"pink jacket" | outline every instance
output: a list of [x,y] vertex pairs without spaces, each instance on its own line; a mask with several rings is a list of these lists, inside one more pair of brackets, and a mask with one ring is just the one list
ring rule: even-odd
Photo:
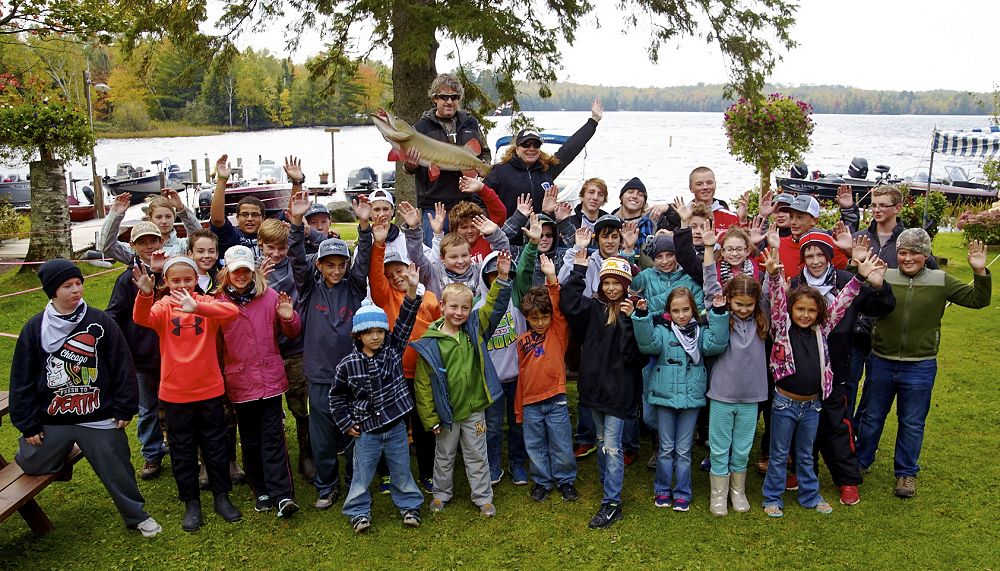
[[278,396],[288,390],[288,383],[276,337],[278,331],[290,338],[299,337],[301,330],[301,322],[297,311],[289,322],[282,321],[276,312],[279,295],[271,288],[267,288],[265,292],[244,306],[237,305],[240,316],[222,327],[224,339],[224,375],[226,395],[231,402],[240,403]]

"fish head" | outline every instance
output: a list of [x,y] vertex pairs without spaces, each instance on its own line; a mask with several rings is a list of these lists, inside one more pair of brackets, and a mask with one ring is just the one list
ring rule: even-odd
[[401,142],[409,140],[413,136],[414,130],[408,123],[382,108],[379,108],[376,113],[371,115],[373,123],[387,141]]

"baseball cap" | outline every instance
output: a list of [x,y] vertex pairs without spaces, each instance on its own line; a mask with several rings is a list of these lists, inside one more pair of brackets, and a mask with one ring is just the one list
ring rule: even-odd
[[772,203],[778,207],[791,205],[794,201],[795,197],[788,193],[780,193],[773,199]]
[[392,263],[400,263],[408,266],[408,262],[404,261],[401,255],[398,251],[394,250],[386,250],[384,255],[384,259],[383,266],[387,266]]
[[391,193],[384,189],[377,189],[368,194],[368,198],[369,202],[374,202],[380,200],[388,202],[392,206],[394,207],[394,199]]
[[518,132],[515,140],[515,144],[519,145],[528,140],[532,140],[533,139],[542,142],[542,138],[538,131],[531,129],[523,129]]
[[795,197],[791,204],[783,207],[791,210],[808,214],[815,218],[819,218],[819,204],[814,197],[806,195],[800,195]]
[[317,214],[326,214],[328,217],[330,214],[329,209],[324,205],[317,202],[310,206],[309,210],[305,213],[304,218],[308,219],[311,216]]
[[241,268],[246,268],[252,271],[255,269],[255,258],[251,249],[245,246],[239,245],[229,247],[224,255],[226,269],[231,272]]
[[599,235],[602,228],[610,226],[620,230],[623,226],[623,221],[615,215],[611,214],[607,214],[600,217],[594,224],[594,236]]
[[135,224],[132,227],[130,235],[130,241],[135,242],[142,236],[150,235],[162,238],[162,236],[157,226],[153,223],[149,221],[140,221]]
[[350,253],[346,242],[337,238],[330,238],[325,240],[320,244],[317,255],[317,259],[321,259],[328,256],[333,255],[342,256],[346,258],[350,258]]

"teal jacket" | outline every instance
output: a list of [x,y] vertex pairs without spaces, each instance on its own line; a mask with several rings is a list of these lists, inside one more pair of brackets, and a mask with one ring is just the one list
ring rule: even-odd
[[666,300],[671,291],[679,287],[685,287],[691,290],[694,296],[699,313],[705,310],[702,287],[682,269],[678,267],[674,272],[666,273],[654,268],[648,268],[641,271],[633,280],[631,287],[648,301],[650,314],[658,316],[665,312]]
[[654,325],[651,312],[639,317],[637,311],[632,317],[635,337],[641,352],[656,356],[656,361],[648,375],[644,375],[643,395],[646,402],[653,405],[679,409],[699,408],[706,405],[707,375],[704,357],[718,355],[725,351],[729,340],[729,312],[719,314],[713,310],[708,312],[708,325],[702,324],[699,342],[702,355],[700,363],[694,364],[677,339],[669,325]]
[[991,276],[988,271],[985,276],[974,275],[973,285],[964,284],[957,278],[941,270],[932,270],[925,267],[911,277],[904,274],[897,269],[887,269],[884,280],[891,285],[896,301],[895,309],[886,316],[876,319],[872,332],[872,352],[882,358],[900,361],[918,361],[936,358],[939,349],[941,321],[947,302],[975,309],[987,307],[991,300]]

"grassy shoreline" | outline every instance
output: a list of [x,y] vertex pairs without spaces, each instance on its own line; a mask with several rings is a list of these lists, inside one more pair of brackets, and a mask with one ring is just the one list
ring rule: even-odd
[[218,126],[198,126],[180,123],[165,123],[153,121],[149,129],[142,131],[131,131],[125,132],[114,129],[110,123],[101,123],[96,125],[95,136],[99,139],[137,139],[160,138],[189,137],[209,136],[242,130],[238,127]]
[[[582,500],[569,504],[553,498],[539,504],[528,499],[528,487],[512,485],[507,478],[494,489],[499,515],[491,521],[481,518],[468,500],[470,491],[460,468],[455,475],[455,500],[440,514],[425,513],[424,525],[418,530],[403,529],[387,495],[374,494],[373,527],[367,536],[355,537],[339,507],[321,513],[311,508],[316,492],[296,473],[296,494],[304,510],[288,521],[254,512],[248,487],[237,486],[232,497],[245,515],[241,524],[224,524],[210,509],[210,496],[204,495],[206,526],[196,534],[182,533],[179,523],[183,513],[168,466],[158,480],[139,483],[149,509],[166,531],[153,541],[128,533],[87,463],[78,463],[72,483],[53,483],[37,499],[57,527],[51,535],[34,538],[18,515],[0,525],[0,558],[6,568],[222,569],[247,567],[284,569],[401,568],[712,568],[995,568],[1000,531],[995,522],[998,505],[995,487],[1000,477],[1000,463],[975,460],[1000,446],[1000,408],[996,404],[996,326],[1000,295],[995,288],[990,307],[976,311],[954,306],[945,312],[938,373],[921,459],[922,470],[916,498],[904,502],[892,496],[892,447],[896,424],[895,414],[889,416],[877,461],[861,488],[862,504],[848,508],[840,506],[826,466],[818,466],[823,495],[834,502],[834,514],[825,516],[797,507],[793,492],[786,493],[786,517],[770,521],[759,508],[762,478],[752,473],[747,481],[752,512],[714,519],[708,512],[708,477],[695,469],[693,505],[686,515],[652,507],[652,473],[642,466],[652,450],[648,439],[643,438],[641,460],[626,470],[624,492],[625,519],[607,531],[588,531],[585,523],[596,510],[602,495],[593,455],[579,462],[578,483]],[[0,332],[17,333],[27,318],[43,308],[44,296],[39,292],[0,300]],[[965,282],[972,280],[959,234],[940,234],[935,241],[935,253],[952,260],[946,270]],[[95,306],[104,307],[118,271],[88,279],[86,297]],[[32,276],[0,275],[0,295],[38,285]],[[15,341],[0,337],[0,388],[7,388],[7,374]],[[16,448],[16,432],[7,421],[0,429],[0,450],[8,460]],[[133,425],[128,428],[135,467],[141,466]],[[294,423],[288,420],[288,441],[295,465]],[[697,463],[707,452],[698,445],[692,453]],[[575,383],[570,383],[570,399],[576,401]]]

